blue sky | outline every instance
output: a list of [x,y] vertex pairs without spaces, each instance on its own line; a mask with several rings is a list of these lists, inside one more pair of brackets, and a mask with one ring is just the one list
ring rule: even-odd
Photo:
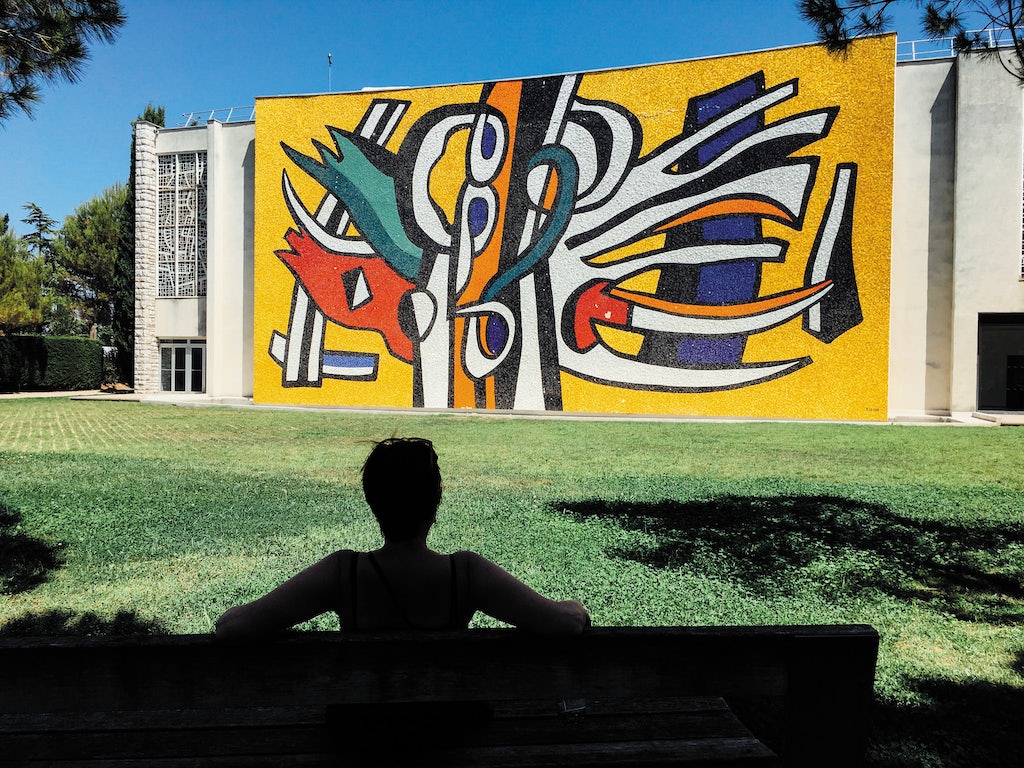
[[[181,125],[183,112],[252,105],[256,96],[359,90],[367,86],[408,86],[484,81],[697,58],[812,42],[814,30],[798,16],[795,0],[509,0],[503,3],[468,0],[289,0],[126,0],[127,23],[115,44],[97,46],[80,83],[46,86],[33,119],[19,115],[0,125],[0,214],[9,213],[16,232],[25,233],[23,204],[33,201],[61,224],[74,208],[113,184],[127,179],[132,120],[150,103],[166,106],[167,126]],[[919,38],[915,12],[901,12],[894,24],[903,40]],[[332,53],[333,67],[328,71],[327,54]]]

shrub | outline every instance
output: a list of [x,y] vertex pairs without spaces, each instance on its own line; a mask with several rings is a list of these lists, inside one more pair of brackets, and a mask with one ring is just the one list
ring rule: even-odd
[[0,336],[0,391],[17,391],[20,387],[20,374],[23,367],[23,357],[18,345],[9,337]]
[[103,344],[98,340],[75,337],[9,336],[0,339],[0,387],[16,390],[74,390],[98,388],[104,381]]

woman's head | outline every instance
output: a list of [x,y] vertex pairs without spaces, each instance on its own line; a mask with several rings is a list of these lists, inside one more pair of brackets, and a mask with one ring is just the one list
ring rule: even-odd
[[365,498],[375,516],[386,539],[394,541],[408,540],[423,535],[434,521],[442,493],[442,483],[436,454],[431,441],[420,438],[391,438],[376,443],[363,465],[362,480]]

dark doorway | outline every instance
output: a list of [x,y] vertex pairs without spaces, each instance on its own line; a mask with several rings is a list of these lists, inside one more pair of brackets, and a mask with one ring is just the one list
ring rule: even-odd
[[979,315],[978,379],[978,409],[990,411],[1024,411],[1024,313],[994,313]]

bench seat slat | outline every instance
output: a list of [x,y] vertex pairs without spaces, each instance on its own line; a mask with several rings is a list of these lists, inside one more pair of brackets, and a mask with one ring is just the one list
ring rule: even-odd
[[[95,712],[90,711],[17,714],[0,714],[0,734],[28,733],[40,731],[94,731],[115,729],[153,729],[162,727],[197,728],[324,724],[325,720],[324,706],[314,707],[262,707],[188,710],[154,710]],[[585,700],[585,717],[631,717],[650,718],[660,715],[713,715],[729,709],[720,697],[682,697],[650,699],[639,697],[628,699]],[[548,700],[500,701],[492,704],[495,719],[509,719],[546,716],[558,717],[557,702]]]
[[248,755],[238,755],[214,757],[154,759],[149,757],[133,759],[74,759],[56,762],[50,760],[32,761],[17,760],[11,762],[10,768],[341,768],[337,756],[326,755],[322,754],[276,754],[260,756]]
[[481,768],[580,768],[592,766],[630,766],[634,767],[675,765],[684,766],[778,766],[777,757],[754,737],[725,739],[689,739],[607,742],[572,744],[518,745],[447,750],[438,752],[438,765],[477,766]]
[[160,729],[144,730],[59,733],[44,733],[11,737],[5,747],[5,754],[12,760],[34,760],[56,765],[70,757],[80,757],[98,761],[141,759],[205,759],[235,755],[253,756],[302,753],[331,754],[333,742],[321,725],[313,728],[285,728],[194,730],[165,731]]
[[777,757],[754,737],[715,740],[689,739],[542,745],[516,745],[458,748],[398,757],[353,755],[350,759],[330,753],[290,753],[209,755],[156,758],[151,756],[130,758],[100,758],[93,760],[73,760],[56,762],[45,757],[38,760],[14,758],[5,764],[20,768],[40,768],[45,765],[63,768],[226,768],[233,766],[317,766],[372,765],[376,768],[391,766],[446,766],[452,768],[593,768],[620,766],[669,766],[732,768],[774,768],[779,765]]
[[39,732],[88,732],[139,729],[150,730],[170,727],[183,729],[196,728],[324,725],[324,707],[254,707],[210,710],[153,710],[98,712],[93,711],[17,714],[0,714],[0,733],[11,734]]
[[589,741],[651,740],[678,738],[681,733],[696,738],[723,738],[752,736],[750,732],[735,716],[722,700],[720,708],[672,712],[636,712],[596,711],[591,707],[583,716],[525,715],[513,718],[498,718],[475,739],[472,735],[467,738],[474,743],[567,743]]
[[[325,722],[324,711],[305,708],[298,711],[257,709],[248,716],[244,710],[203,712],[84,713],[78,719],[63,713],[52,716],[14,716],[0,721],[7,735],[4,752],[9,759],[61,759],[70,755],[90,755],[101,758],[216,756],[247,752],[253,755],[314,750],[328,752],[353,741],[343,723],[332,730]],[[498,706],[492,719],[475,730],[454,735],[460,746],[486,747],[522,745],[584,744],[678,739],[683,733],[691,740],[753,739],[752,734],[734,715],[722,699],[697,699],[661,700],[645,711],[642,701],[588,702],[585,715],[558,715],[555,702],[535,702]],[[372,740],[367,746],[371,754],[377,751]]]

